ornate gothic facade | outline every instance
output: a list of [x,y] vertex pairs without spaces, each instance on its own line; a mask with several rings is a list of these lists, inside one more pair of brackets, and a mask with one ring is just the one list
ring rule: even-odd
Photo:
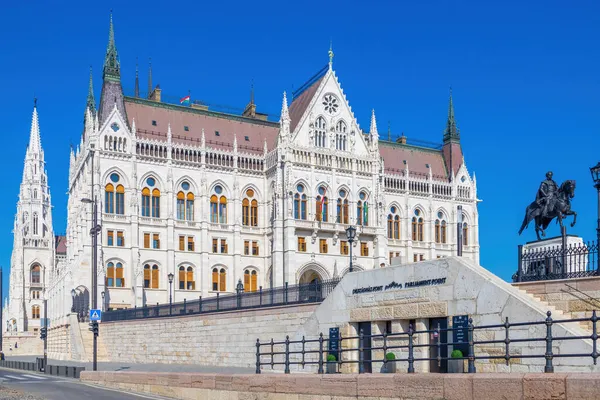
[[[91,261],[91,205],[81,201],[84,197],[98,200],[98,220],[102,227],[98,260],[98,301],[106,310],[168,302],[171,289],[174,301],[234,292],[240,279],[246,290],[333,278],[345,274],[349,264],[349,246],[345,231],[349,225],[357,226],[357,238],[353,245],[354,265],[358,270],[389,266],[393,257],[399,257],[406,263],[456,254],[458,229],[463,233],[463,255],[479,262],[478,223],[476,182],[466,169],[451,97],[442,147],[430,148],[407,144],[405,136],[394,142],[380,138],[374,111],[368,133],[360,127],[330,63],[293,94],[290,105],[284,92],[279,122],[269,122],[264,114],[257,113],[253,99],[241,116],[217,112],[202,104],[174,105],[161,101],[160,87],[149,84],[149,96],[140,97],[137,75],[134,96],[125,96],[121,86],[120,66],[111,18],[109,40],[104,63],[101,98],[97,109],[90,80],[84,130],[77,150],[71,152],[65,266],[42,276],[48,294],[50,317],[57,322],[71,312],[74,302],[85,309],[89,303]],[[45,258],[39,261],[46,269],[55,265],[48,193],[40,160],[28,149],[25,172],[38,162],[38,175],[33,174],[31,184],[38,188],[40,200],[26,203],[31,216],[35,209],[39,219],[38,233],[24,240],[19,223],[24,208],[23,185],[15,229],[15,250],[23,240],[44,241]],[[14,255],[11,288],[29,287],[22,277],[23,266],[27,277],[35,256],[24,262]],[[11,292],[11,307],[22,300]]]

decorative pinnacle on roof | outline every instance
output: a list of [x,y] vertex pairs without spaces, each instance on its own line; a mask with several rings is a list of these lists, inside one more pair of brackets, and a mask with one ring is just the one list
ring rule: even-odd
[[373,137],[374,136],[378,137],[377,125],[376,121],[375,112],[373,108],[372,112],[370,128],[370,133]]
[[32,118],[31,128],[30,135],[30,139],[28,147],[28,153],[41,153],[41,142],[40,137],[38,117],[37,108],[37,98],[34,98],[34,106]]
[[288,105],[287,100],[286,93],[284,90],[283,94],[282,105],[280,120],[281,121],[289,121],[290,119]]
[[114,36],[114,29],[112,15],[112,9],[111,11],[110,18],[109,37],[104,64],[103,77],[105,79],[107,78],[120,79],[120,63],[118,59],[118,54],[115,43]]
[[148,91],[147,96],[149,99],[152,92],[152,69],[151,58],[149,58],[149,65],[148,84]]
[[90,70],[89,83],[87,99],[86,108],[91,110],[90,111],[95,114],[96,109],[96,105],[93,90],[93,81],[92,66],[90,66]]
[[460,141],[460,132],[458,128],[455,120],[453,103],[452,94],[452,88],[450,88],[449,102],[448,111],[448,117],[443,139],[445,143],[451,141]]
[[329,69],[332,69],[332,66],[334,54],[332,48],[332,41],[330,41],[330,47],[328,52],[329,60]]
[[134,96],[137,98],[139,98],[139,71],[137,59],[136,57],[136,66],[135,79]]

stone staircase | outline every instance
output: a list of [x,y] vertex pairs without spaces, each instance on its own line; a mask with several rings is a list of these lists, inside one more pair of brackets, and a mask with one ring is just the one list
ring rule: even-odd
[[[83,346],[84,352],[83,357],[86,361],[91,362],[93,357],[93,333],[89,329],[89,322],[79,323],[79,330],[81,335]],[[97,342],[97,361],[102,362],[109,361],[108,355],[101,336],[99,336]]]
[[[557,320],[577,318],[588,318],[592,316],[592,311],[570,312],[565,311],[560,309],[555,306],[551,305],[548,301],[542,300],[541,297],[530,293],[522,289],[518,290],[523,293],[523,294],[546,307],[552,314],[551,316],[553,320]],[[577,325],[591,335],[592,333],[592,321],[584,321],[582,322],[577,322]]]

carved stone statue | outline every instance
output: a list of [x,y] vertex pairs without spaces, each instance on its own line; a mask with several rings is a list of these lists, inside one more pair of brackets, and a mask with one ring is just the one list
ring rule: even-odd
[[574,196],[575,192],[576,184],[575,180],[567,180],[558,187],[553,179],[553,172],[547,172],[545,180],[541,183],[537,193],[535,201],[530,204],[526,209],[526,214],[519,232],[519,236],[532,220],[535,220],[535,229],[538,240],[545,236],[545,231],[553,219],[556,218],[562,230],[563,224],[563,220],[566,216],[573,215],[572,228],[576,223],[576,219],[577,213],[571,209],[571,200]]

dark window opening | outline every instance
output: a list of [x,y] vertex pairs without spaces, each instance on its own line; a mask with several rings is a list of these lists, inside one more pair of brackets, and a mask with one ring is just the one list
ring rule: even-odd
[[157,126],[157,124],[156,120],[152,120],[152,126]]
[[219,131],[215,131],[215,136],[220,136],[220,135]]
[[249,136],[245,136],[245,141],[249,141]]
[[184,131],[189,131],[189,127],[188,126],[184,126]]

